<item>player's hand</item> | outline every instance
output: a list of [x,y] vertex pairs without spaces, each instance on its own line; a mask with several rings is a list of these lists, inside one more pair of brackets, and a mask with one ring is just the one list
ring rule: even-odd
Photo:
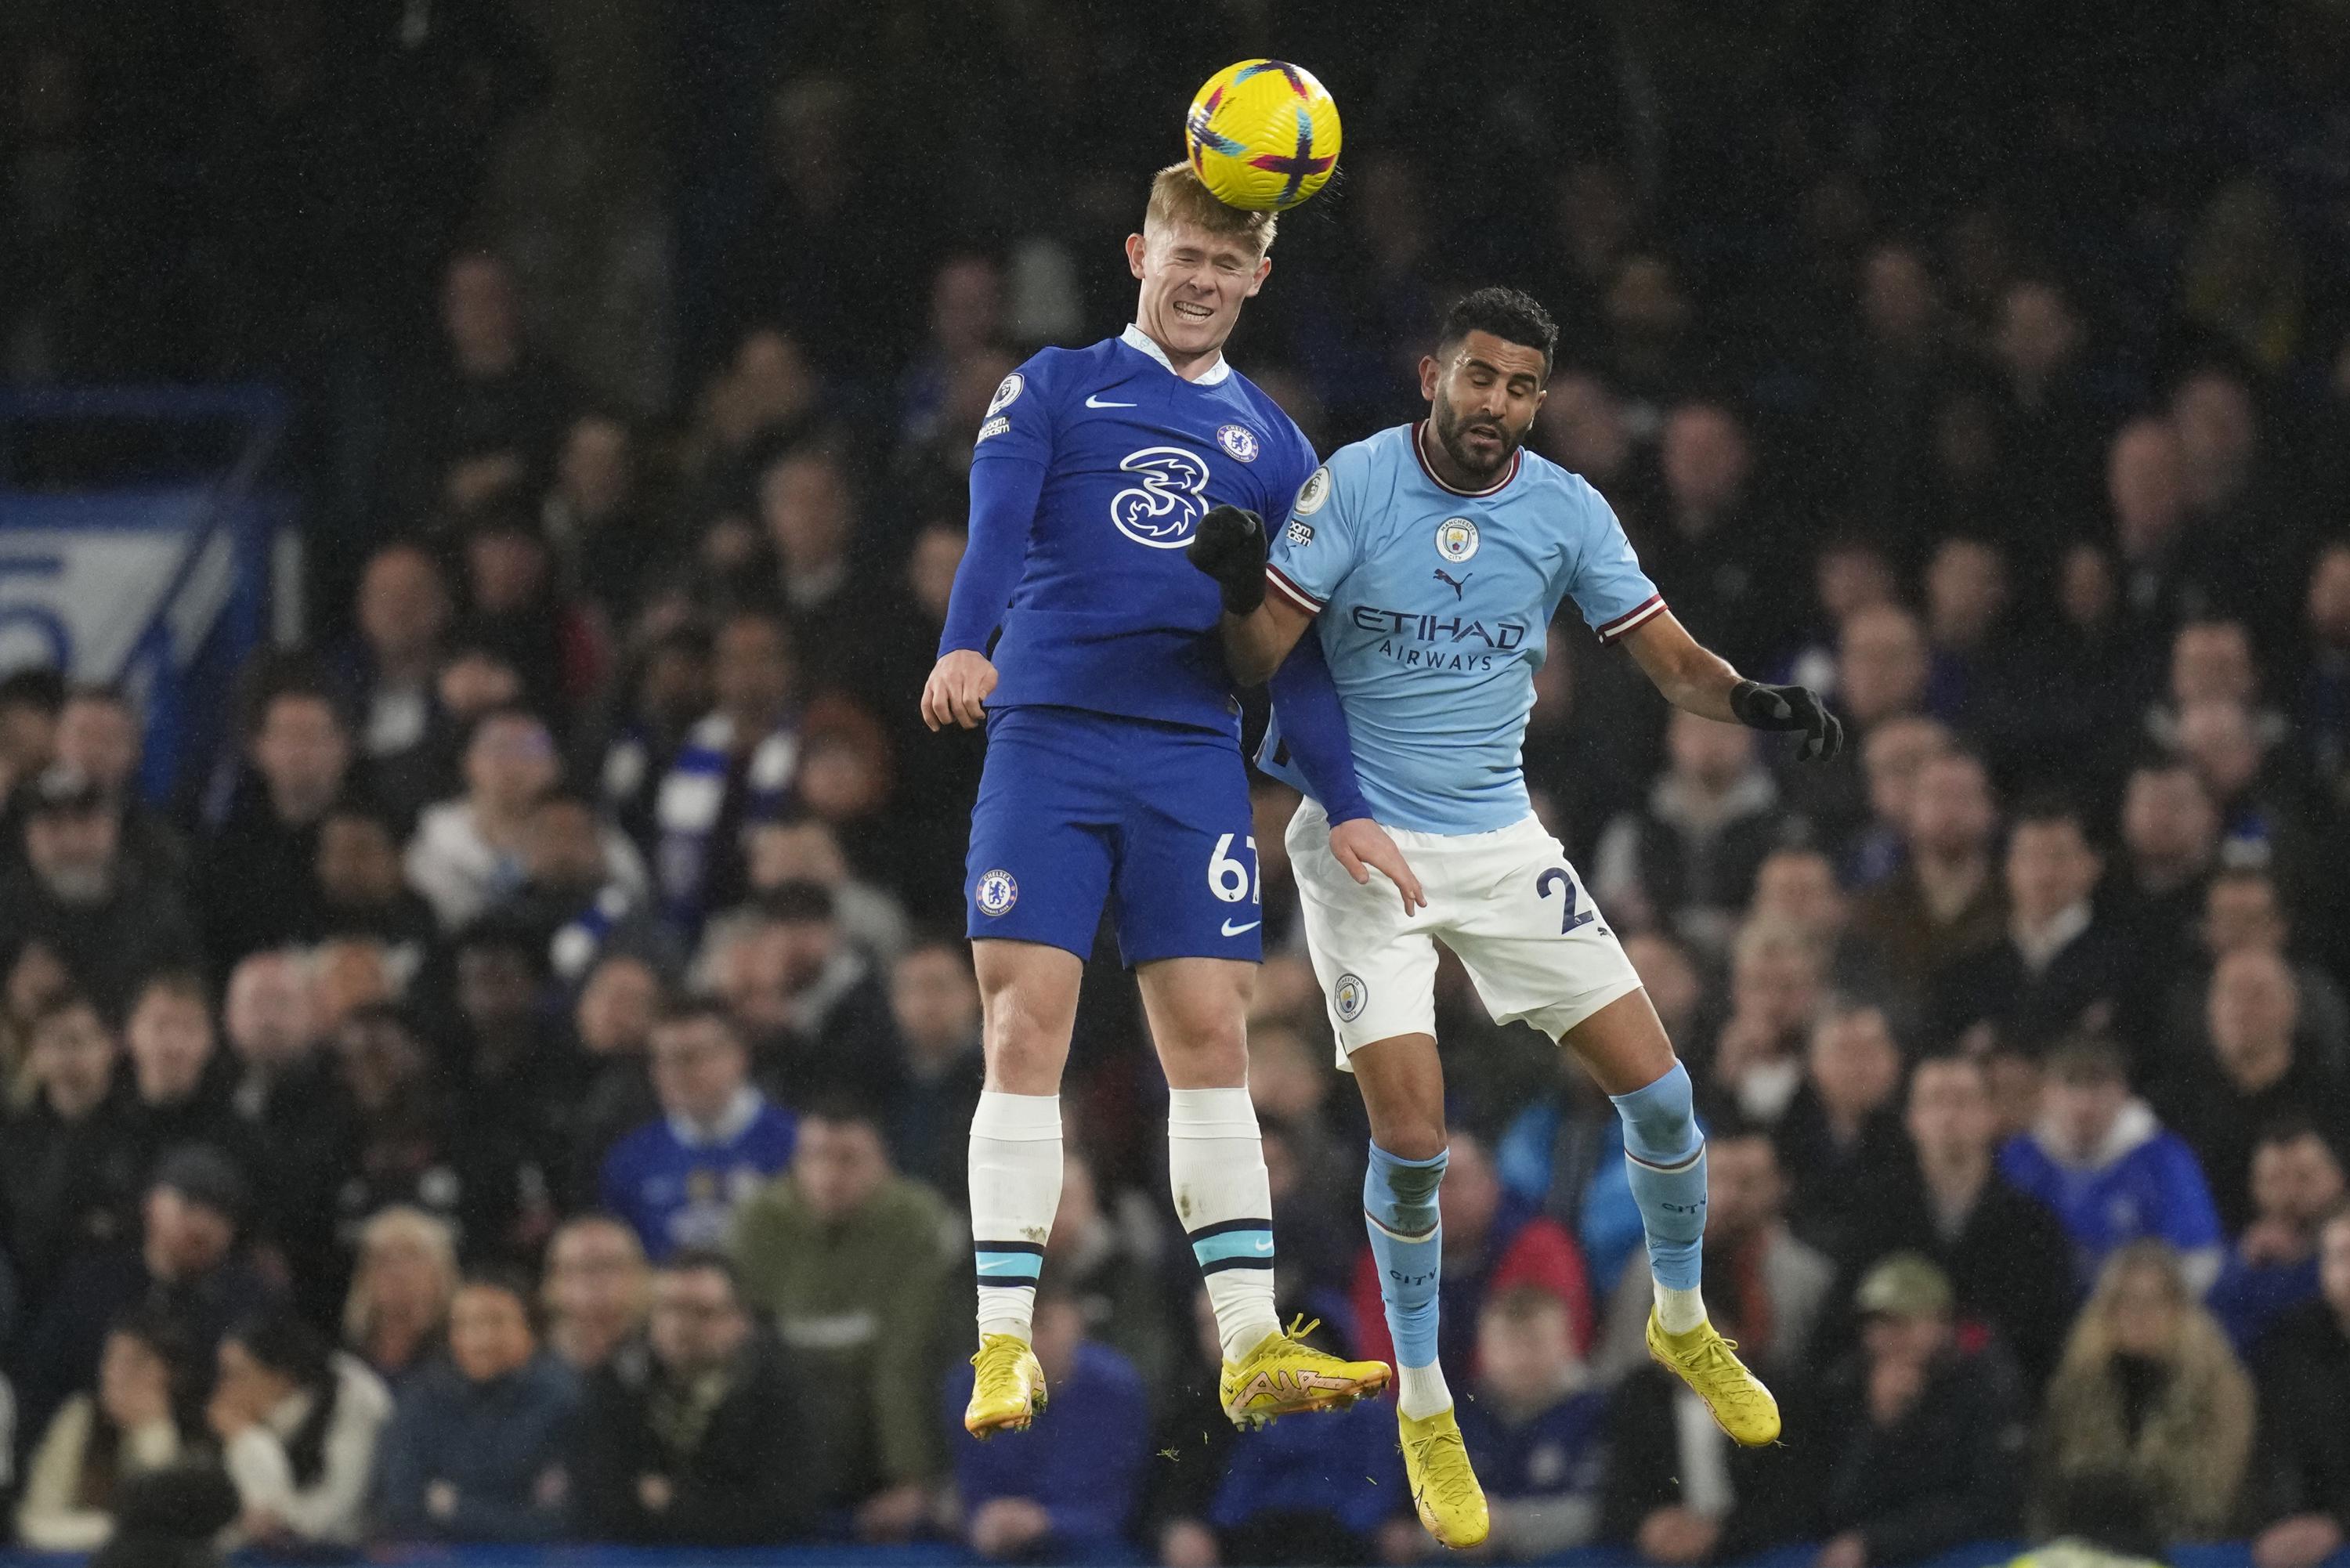
[[1797,754],[1802,761],[1827,761],[1836,757],[1843,746],[1843,726],[1816,693],[1805,687],[1766,685],[1748,680],[1740,681],[1730,693],[1729,703],[1738,722],[1760,730],[1804,732]]
[[998,671],[986,657],[972,649],[959,649],[941,656],[926,682],[920,703],[921,715],[929,728],[935,732],[951,723],[968,729],[981,725],[986,718],[985,700],[998,685]]
[[1186,556],[1195,567],[1219,583],[1226,612],[1245,618],[1256,609],[1264,597],[1268,545],[1263,521],[1253,511],[1221,504],[1208,512],[1186,549]]
[[1399,890],[1407,916],[1428,904],[1420,884],[1400,851],[1387,832],[1371,819],[1364,816],[1336,825],[1330,830],[1330,850],[1358,885],[1368,885],[1372,869],[1384,874]]

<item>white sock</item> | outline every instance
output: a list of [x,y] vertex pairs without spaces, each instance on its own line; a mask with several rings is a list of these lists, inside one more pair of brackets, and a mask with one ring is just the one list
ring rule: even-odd
[[1060,1197],[1062,1179],[1061,1123],[1058,1096],[1035,1096],[983,1091],[972,1126],[968,1163],[971,1212],[977,1276],[977,1318],[980,1335],[1008,1334],[1030,1341],[1036,1281]]
[[1706,1322],[1707,1316],[1700,1287],[1675,1288],[1652,1281],[1658,1318],[1660,1326],[1666,1334],[1679,1334],[1690,1332]]
[[1168,1124],[1170,1186],[1179,1219],[1186,1231],[1214,1309],[1225,1360],[1236,1363],[1280,1326],[1274,1303],[1274,1248],[1269,1183],[1256,1116],[1247,1089],[1240,1088],[1170,1089]]
[[1452,1407],[1453,1401],[1440,1364],[1432,1363],[1423,1368],[1398,1365],[1399,1403],[1403,1415],[1416,1420],[1422,1419]]

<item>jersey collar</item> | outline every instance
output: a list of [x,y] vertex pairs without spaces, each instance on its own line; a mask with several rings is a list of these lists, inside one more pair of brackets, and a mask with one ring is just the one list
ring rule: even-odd
[[[1173,374],[1178,374],[1163,348],[1137,324],[1129,323],[1121,334],[1120,341],[1150,358]],[[1191,384],[1202,387],[1222,384],[1232,373],[1229,362],[1220,354],[1211,367],[1192,380]]]
[[1507,470],[1492,485],[1479,491],[1461,490],[1444,482],[1436,472],[1427,458],[1423,444],[1427,423],[1425,420],[1413,423],[1410,433],[1410,443],[1415,456],[1424,474],[1440,489],[1451,494],[1474,498],[1491,497],[1509,485],[1519,472],[1523,453],[1523,445],[1513,452]]

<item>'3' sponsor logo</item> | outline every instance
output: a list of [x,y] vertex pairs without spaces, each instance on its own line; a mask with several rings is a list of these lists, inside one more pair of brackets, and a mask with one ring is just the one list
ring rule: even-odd
[[1122,534],[1138,543],[1159,549],[1179,548],[1189,542],[1206,509],[1203,495],[1210,472],[1204,460],[1186,449],[1165,446],[1141,449],[1121,460],[1120,470],[1135,474],[1140,483],[1115,493],[1110,504],[1111,520]]

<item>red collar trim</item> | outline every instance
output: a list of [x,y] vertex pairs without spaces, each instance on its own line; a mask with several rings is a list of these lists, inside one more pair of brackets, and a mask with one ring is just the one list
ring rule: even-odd
[[1466,491],[1450,485],[1438,475],[1429,462],[1422,445],[1427,421],[1423,420],[1412,425],[1410,441],[1414,454],[1422,471],[1431,482],[1449,493],[1468,498],[1481,498],[1492,496],[1507,487],[1517,476],[1523,455],[1523,446],[1513,452],[1507,472],[1493,484],[1484,490]]

